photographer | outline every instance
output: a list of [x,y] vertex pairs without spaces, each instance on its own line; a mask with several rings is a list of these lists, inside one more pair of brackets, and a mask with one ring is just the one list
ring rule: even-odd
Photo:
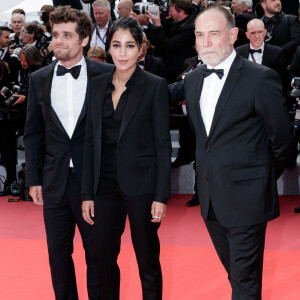
[[25,45],[20,52],[20,58],[21,68],[18,75],[18,80],[11,92],[9,86],[5,86],[9,89],[1,89],[1,110],[0,131],[1,141],[0,146],[1,156],[7,175],[6,181],[4,185],[4,190],[1,195],[10,195],[11,193],[10,185],[16,180],[16,170],[17,154],[16,137],[23,135],[24,127],[26,116],[26,101],[28,92],[29,80],[30,74],[40,68],[42,59],[36,47],[32,45]]
[[38,13],[39,17],[40,17],[40,21],[44,22],[43,23],[43,25],[41,25],[43,32],[47,32],[45,31],[51,32],[50,24],[49,21],[49,17],[50,13],[54,10],[54,7],[51,5],[43,5]]
[[149,26],[150,33],[148,37],[152,45],[156,46],[156,50],[155,54],[161,56],[167,69],[169,82],[170,83],[175,81],[177,77],[182,71],[184,61],[188,58],[196,55],[194,48],[195,39],[194,34],[194,20],[198,11],[193,6],[191,0],[169,0],[169,16],[174,20],[170,28],[163,27],[161,21],[160,14],[155,15],[147,12],[154,26]]

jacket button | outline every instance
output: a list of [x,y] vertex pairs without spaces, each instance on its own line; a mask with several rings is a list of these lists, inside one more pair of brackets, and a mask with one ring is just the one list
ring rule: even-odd
[[211,149],[208,147],[205,149],[207,153],[210,152]]

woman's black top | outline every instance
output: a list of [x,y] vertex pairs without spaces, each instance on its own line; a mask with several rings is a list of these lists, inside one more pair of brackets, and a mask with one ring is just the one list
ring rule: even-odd
[[125,110],[130,92],[135,81],[136,73],[136,69],[126,84],[126,90],[122,94],[115,110],[113,106],[112,93],[115,88],[112,82],[113,72],[111,75],[106,92],[105,98],[103,106],[102,117],[102,138],[101,145],[102,143],[101,176],[103,178],[116,178],[117,174],[117,161],[116,154],[120,130],[124,112]]

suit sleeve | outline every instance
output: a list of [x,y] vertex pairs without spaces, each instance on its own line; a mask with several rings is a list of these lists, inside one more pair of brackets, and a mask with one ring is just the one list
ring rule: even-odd
[[189,45],[193,44],[195,39],[193,26],[190,26],[180,32],[178,32],[172,36],[168,37],[163,27],[160,27],[153,29],[152,37],[151,42],[153,45],[162,49],[166,52],[171,51],[175,48],[183,47],[185,45]]
[[157,165],[156,188],[154,201],[166,203],[170,196],[170,184],[171,162],[171,145],[169,123],[169,101],[167,84],[165,80],[161,78],[159,85],[156,90],[152,111],[152,117],[153,131],[155,147],[157,158]]
[[26,182],[27,186],[35,186],[42,185],[42,174],[44,161],[45,147],[45,141],[44,124],[42,112],[39,105],[36,92],[35,81],[31,75],[29,83],[29,89],[27,107],[27,112],[24,135],[25,152],[26,168]]
[[282,87],[277,73],[270,69],[264,69],[260,79],[256,88],[255,101],[255,108],[257,113],[262,120],[264,124],[271,147],[273,155],[273,163],[274,165],[276,178],[279,178],[284,170],[286,163],[291,151],[294,140],[294,130],[292,126],[282,91]]
[[82,178],[82,201],[89,200],[94,200],[94,135],[92,117],[92,95],[91,82],[88,87],[87,109],[86,120],[85,136],[84,147],[83,161]]

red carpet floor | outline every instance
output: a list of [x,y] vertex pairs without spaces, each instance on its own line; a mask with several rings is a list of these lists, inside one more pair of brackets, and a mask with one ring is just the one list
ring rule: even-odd
[[[187,195],[175,195],[169,203],[166,217],[159,231],[161,243],[161,259],[164,281],[164,300],[194,300],[198,299],[213,300],[230,300],[230,287],[224,270],[216,255],[199,212],[199,207],[187,208],[184,203],[191,197]],[[3,196],[0,201],[0,300],[53,300],[54,296],[51,284],[42,214],[42,208],[26,202],[8,203]],[[300,205],[300,197],[290,196],[280,198],[281,210],[281,217],[269,223],[267,230],[263,285],[263,300],[300,300],[300,214],[295,214],[293,210],[295,206]],[[123,237],[119,263],[121,270],[121,300],[142,300],[140,283],[129,231],[127,226]],[[86,291],[84,255],[79,236],[77,232],[74,244],[74,258],[77,276],[79,295],[80,300],[88,300]]]

